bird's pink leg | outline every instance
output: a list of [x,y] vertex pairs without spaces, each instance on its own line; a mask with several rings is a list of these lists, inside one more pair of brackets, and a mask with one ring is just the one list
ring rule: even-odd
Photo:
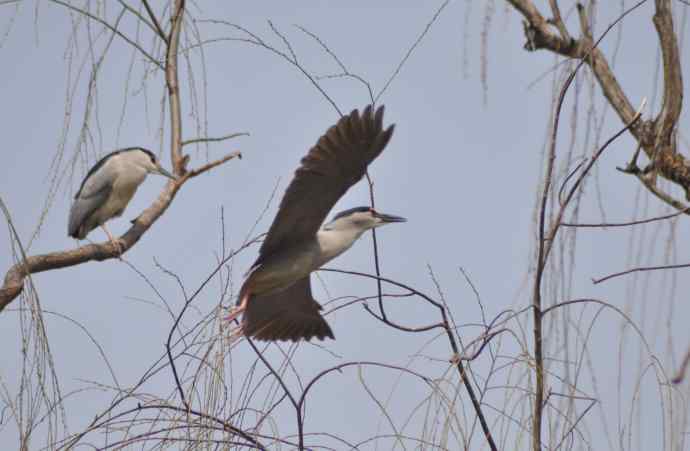
[[243,327],[244,326],[240,325],[233,330],[229,337],[229,338],[230,343],[233,343],[242,338],[244,334]]
[[123,247],[119,240],[116,240],[111,233],[110,233],[105,224],[102,224],[101,226],[107,235],[109,239],[117,251],[119,255],[120,258],[123,252]]
[[232,309],[229,315],[226,319],[228,321],[233,321],[241,314],[246,310],[247,305],[250,295],[250,290],[246,291],[241,299],[240,304]]

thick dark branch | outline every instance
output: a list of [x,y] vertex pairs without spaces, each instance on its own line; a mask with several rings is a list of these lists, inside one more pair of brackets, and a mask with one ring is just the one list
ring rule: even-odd
[[[630,131],[653,163],[655,170],[665,178],[683,187],[687,197],[690,201],[690,165],[684,156],[677,152],[674,133],[681,110],[683,94],[681,68],[676,34],[674,30],[670,4],[672,0],[655,0],[656,10],[653,20],[659,36],[664,66],[664,98],[661,112],[654,121],[639,121]],[[572,59],[583,59],[591,69],[605,97],[624,123],[630,123],[635,113],[633,106],[616,78],[603,53],[593,45],[589,21],[584,7],[578,3],[578,11],[582,36],[578,39],[566,39],[560,36],[542,15],[531,0],[507,0],[525,19],[524,25],[526,38],[525,48],[530,51],[544,49]],[[648,0],[640,0],[628,9],[606,29],[605,33]]]
[[550,7],[552,12],[552,16],[553,16],[551,21],[558,30],[562,39],[567,42],[571,41],[571,38],[563,21],[560,10],[557,0],[549,0]]
[[151,30],[158,35],[158,31],[155,26],[144,17],[140,12],[129,5],[123,0],[118,0],[120,5],[125,9],[131,13],[132,15],[136,16],[137,19],[143,23]]
[[[545,49],[566,57],[577,59],[587,58],[586,62],[593,71],[604,94],[624,123],[630,122],[635,112],[634,108],[616,78],[602,52],[596,48],[592,49],[593,44],[588,26],[582,30],[583,38],[565,40],[552,31],[548,23],[530,0],[507,0],[521,12],[526,20],[525,25],[525,32],[527,40],[525,48],[530,51]],[[582,25],[588,23],[582,5],[578,5]],[[632,11],[647,0],[642,0],[631,8],[614,23],[609,28],[620,21],[626,14]]]
[[662,108],[655,120],[656,135],[662,146],[675,146],[673,133],[681,112],[683,97],[683,86],[677,38],[674,29],[670,0],[655,0],[656,10],[653,20],[659,39],[663,62],[664,83]]
[[145,8],[154,25],[158,35],[168,44],[169,43],[168,38],[162,28],[147,0],[142,0]]

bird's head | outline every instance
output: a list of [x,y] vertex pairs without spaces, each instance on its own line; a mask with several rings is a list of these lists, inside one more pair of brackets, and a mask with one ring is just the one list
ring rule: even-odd
[[153,152],[142,148],[132,148],[123,153],[123,156],[129,164],[132,164],[143,169],[148,173],[161,175],[175,180],[178,178],[166,170],[160,165],[160,162]]
[[341,212],[335,215],[331,222],[326,225],[324,229],[331,230],[339,230],[351,228],[355,228],[363,231],[391,223],[406,222],[405,218],[398,216],[381,213],[369,207],[356,207]]

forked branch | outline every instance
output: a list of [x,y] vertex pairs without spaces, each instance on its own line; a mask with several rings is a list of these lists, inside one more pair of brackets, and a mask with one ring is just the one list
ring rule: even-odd
[[[631,132],[652,163],[653,169],[665,178],[681,186],[690,201],[690,166],[685,156],[678,152],[675,132],[682,107],[683,91],[682,77],[677,36],[675,31],[671,8],[671,0],[655,0],[655,12],[653,20],[659,40],[663,63],[663,97],[662,108],[655,119],[638,121]],[[583,5],[578,4],[581,36],[577,39],[570,38],[557,16],[558,10],[554,10],[555,1],[551,1],[554,18],[549,20],[545,18],[531,0],[505,0],[521,13],[525,21],[526,50],[532,51],[543,49],[569,58],[583,60],[592,71],[604,95],[624,124],[630,123],[635,113],[632,103],[622,88],[602,51],[594,46],[589,25],[590,21]],[[629,8],[603,32],[605,34],[625,17],[648,0],[640,0]],[[652,192],[651,184],[645,183],[646,187]],[[556,26],[558,33],[553,29],[552,25]],[[662,195],[657,197],[666,201]]]

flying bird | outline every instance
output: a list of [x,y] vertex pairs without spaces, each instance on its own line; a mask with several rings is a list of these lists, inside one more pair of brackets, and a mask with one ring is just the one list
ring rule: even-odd
[[105,156],[94,165],[88,172],[75,196],[69,215],[68,228],[68,236],[82,240],[94,229],[101,226],[113,244],[118,248],[120,247],[105,225],[106,221],[121,216],[139,186],[149,173],[158,174],[176,180],[175,176],[162,168],[155,155],[147,149],[135,147],[115,151]]
[[284,195],[277,214],[261,246],[258,258],[248,272],[239,294],[238,303],[227,319],[232,321],[242,314],[239,332],[260,340],[301,340],[334,338],[331,328],[320,313],[323,307],[311,296],[310,273],[347,250],[366,231],[386,224],[407,221],[401,217],[380,213],[369,207],[352,208],[335,215],[331,221],[321,226],[330,210],[349,188],[362,178],[368,166],[383,150],[391,138],[394,126],[383,129],[383,105],[374,114],[372,106],[368,106],[361,114],[356,110],[343,117],[322,136],[303,159]]

